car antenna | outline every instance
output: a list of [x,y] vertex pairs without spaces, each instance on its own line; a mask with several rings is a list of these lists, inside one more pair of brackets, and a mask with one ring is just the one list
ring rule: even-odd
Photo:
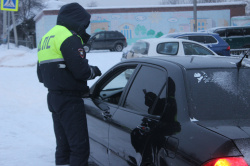
[[239,69],[242,65],[242,62],[245,57],[248,56],[248,53],[250,50],[249,48],[247,51],[239,62],[236,63],[236,65]]

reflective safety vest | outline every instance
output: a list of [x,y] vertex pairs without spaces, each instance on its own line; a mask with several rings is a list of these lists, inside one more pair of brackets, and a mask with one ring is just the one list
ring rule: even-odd
[[[62,43],[69,37],[73,35],[73,33],[63,26],[59,25],[54,26],[49,32],[44,35],[40,42],[38,46],[38,58],[39,64],[48,63],[53,62],[64,61],[64,59],[60,50]],[[83,42],[82,43],[83,45]]]

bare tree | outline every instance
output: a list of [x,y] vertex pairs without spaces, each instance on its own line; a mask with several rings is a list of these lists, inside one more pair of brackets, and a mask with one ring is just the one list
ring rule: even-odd
[[18,14],[18,18],[16,19],[23,21],[27,20],[33,17],[38,13],[36,12],[44,8],[45,7],[42,2],[43,1],[37,0],[21,0],[23,1],[19,1],[19,6],[17,14]]
[[30,33],[36,33],[34,32],[35,28],[35,23],[33,19],[37,13],[39,11],[45,7],[42,1],[38,0],[21,0],[20,2],[19,0],[19,5],[18,12],[15,13],[17,22],[20,26],[21,30],[24,35],[23,38],[27,38]]

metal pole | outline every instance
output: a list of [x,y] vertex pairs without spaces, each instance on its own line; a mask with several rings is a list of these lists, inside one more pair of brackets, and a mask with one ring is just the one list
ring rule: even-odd
[[3,11],[3,32],[2,41],[5,45],[6,44],[7,30],[6,26],[7,28],[7,11]]
[[12,16],[13,28],[14,32],[15,46],[18,47],[18,40],[16,27],[15,20],[14,12],[13,11],[11,12]]
[[8,32],[8,49],[9,49],[10,35],[10,28],[9,30],[10,24],[10,12],[8,10],[7,14],[8,22],[7,28]]
[[194,32],[197,32],[197,0],[193,0],[193,9],[194,23]]

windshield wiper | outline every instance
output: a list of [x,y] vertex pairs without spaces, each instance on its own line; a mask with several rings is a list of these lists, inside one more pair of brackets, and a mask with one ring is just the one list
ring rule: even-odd
[[249,48],[247,51],[239,62],[236,63],[237,68],[240,68],[242,66],[242,62],[245,57],[248,56],[248,53],[250,50]]

